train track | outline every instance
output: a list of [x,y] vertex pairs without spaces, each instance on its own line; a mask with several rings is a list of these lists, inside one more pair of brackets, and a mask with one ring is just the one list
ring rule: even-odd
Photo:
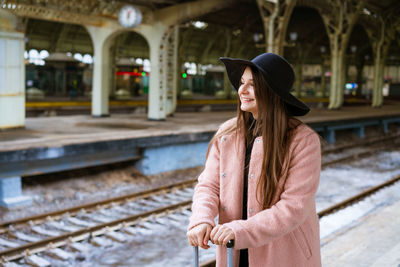
[[[322,151],[323,157],[322,167],[327,167],[339,163],[353,160],[361,158],[367,157],[375,153],[376,153],[376,145],[384,145],[389,142],[394,141],[400,138],[400,135],[396,134],[382,137],[379,137],[364,141],[351,144],[347,144],[345,145],[332,148],[325,149]],[[336,158],[330,159],[330,157],[335,154],[345,154]],[[360,150],[356,152],[352,152],[352,150]]]
[[93,239],[97,236],[104,235],[116,241],[123,242],[124,237],[121,233],[134,235],[144,229],[149,221],[162,217],[170,217],[174,214],[173,220],[179,220],[179,213],[184,220],[189,213],[195,180],[191,180],[134,194],[79,206],[69,209],[60,210],[1,224],[0,229],[0,263],[5,263],[25,257],[28,264],[39,266],[48,266],[46,262],[34,254],[48,250],[58,258],[69,258],[68,254],[58,248],[73,244],[86,239]]
[[[190,213],[191,197],[196,179],[175,184],[142,192],[83,205],[71,208],[43,214],[0,224],[0,263],[4,264],[24,257],[29,264],[39,266],[47,266],[40,263],[41,259],[34,254],[42,252],[49,252],[58,258],[67,257],[65,251],[58,249],[61,247],[70,246],[74,247],[80,241],[89,239],[93,240],[98,236],[106,236],[121,243],[124,238],[122,233],[132,234],[146,227],[142,225],[155,218],[167,217],[171,214],[181,214],[184,220]],[[400,177],[395,178],[372,188],[326,209],[318,213],[320,218],[354,203],[385,187],[398,181]],[[322,167],[370,155],[374,151],[364,151],[323,163]],[[324,151],[326,153],[335,153],[361,145],[359,144]],[[373,142],[369,141],[368,144],[374,144],[378,142],[386,142],[397,138],[400,136],[392,136],[383,138],[379,138]],[[364,141],[361,146],[367,145]]]
[[323,150],[323,154],[330,153],[336,153],[341,152],[344,150],[351,149],[357,147],[363,147],[371,145],[373,145],[390,141],[400,138],[400,134],[393,134],[389,135],[385,135],[380,137],[371,138],[367,140],[362,141],[349,144],[327,148]]

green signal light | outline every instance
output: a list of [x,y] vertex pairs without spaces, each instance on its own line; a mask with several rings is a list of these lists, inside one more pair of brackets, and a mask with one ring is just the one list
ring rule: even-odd
[[187,78],[187,73],[183,73],[182,76],[184,79]]
[[142,77],[146,76],[146,72],[143,71],[141,74]]

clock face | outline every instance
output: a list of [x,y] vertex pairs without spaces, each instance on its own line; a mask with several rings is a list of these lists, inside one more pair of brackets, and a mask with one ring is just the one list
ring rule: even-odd
[[119,23],[124,27],[129,28],[134,27],[140,24],[142,19],[142,15],[140,11],[136,8],[135,7],[130,5],[126,5],[120,10],[118,18],[119,18]]

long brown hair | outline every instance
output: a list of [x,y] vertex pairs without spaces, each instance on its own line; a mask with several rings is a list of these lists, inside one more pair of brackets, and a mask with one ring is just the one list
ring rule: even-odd
[[[257,183],[257,199],[262,209],[266,209],[272,206],[272,202],[277,192],[280,179],[286,179],[282,176],[284,169],[285,159],[288,157],[289,147],[292,140],[292,130],[302,123],[288,114],[286,106],[279,96],[275,94],[265,80],[262,74],[256,68],[251,67],[257,103],[258,112],[255,127],[250,127],[251,121],[249,112],[245,112],[240,109],[240,100],[238,97],[237,123],[219,132],[211,139],[208,151],[216,139],[223,135],[231,133],[236,131],[236,136],[239,136],[238,132],[242,130],[248,144],[254,136],[262,136],[263,144],[263,156],[261,173]],[[294,123],[289,124],[289,120],[293,121]],[[251,133],[250,128],[255,129]]]

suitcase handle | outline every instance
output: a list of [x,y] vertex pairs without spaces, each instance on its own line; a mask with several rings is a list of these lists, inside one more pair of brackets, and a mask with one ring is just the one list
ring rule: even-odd
[[[234,240],[230,240],[227,244],[226,246],[227,248],[227,267],[233,267],[233,254]],[[194,253],[194,265],[195,267],[199,267],[199,251],[197,246],[195,247],[193,247]]]

